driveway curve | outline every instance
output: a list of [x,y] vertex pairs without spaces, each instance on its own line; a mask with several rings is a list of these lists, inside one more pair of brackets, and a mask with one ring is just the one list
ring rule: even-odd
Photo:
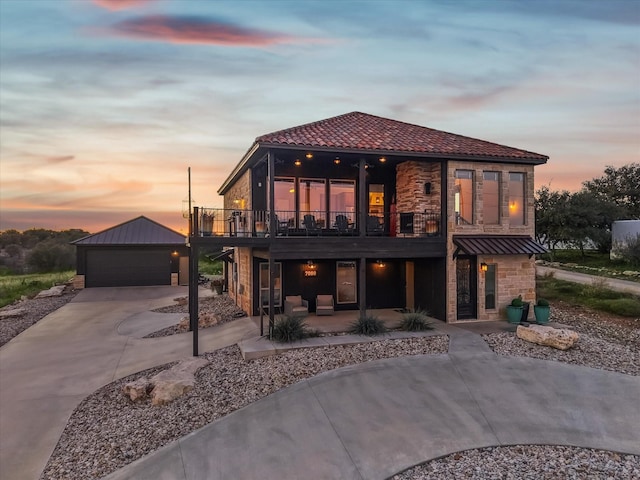
[[451,353],[443,355],[396,358],[372,362],[325,373],[292,386],[229,415],[108,476],[108,480],[137,479],[166,479],[179,480],[244,478],[287,479],[384,479],[419,463],[458,451],[489,446],[524,444],[568,445],[609,450],[640,455],[640,378],[556,362],[516,357],[502,357],[479,350],[475,353]]
[[[174,297],[188,294],[186,287],[125,287],[119,288],[96,288],[83,290],[69,303],[47,316],[0,348],[0,479],[37,480],[44,468],[73,410],[86,396],[102,386],[130,374],[192,355],[192,336],[188,333],[153,339],[134,338],[135,332],[151,328],[154,322],[159,322],[159,316],[149,310],[173,304]],[[234,344],[244,338],[257,335],[258,327],[248,317],[199,333],[199,349],[206,351]]]

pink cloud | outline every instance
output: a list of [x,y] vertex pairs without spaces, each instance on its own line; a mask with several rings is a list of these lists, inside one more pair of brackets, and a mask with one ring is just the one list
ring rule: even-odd
[[141,6],[155,0],[93,0],[93,3],[98,6],[112,11],[122,10],[136,7]]
[[210,20],[194,17],[174,17],[159,15],[152,15],[123,21],[115,24],[107,32],[114,35],[156,41],[183,44],[206,44],[232,46],[240,46],[263,47],[276,44],[311,43],[327,43],[322,40],[302,37],[298,37],[255,29],[246,28],[216,20]]

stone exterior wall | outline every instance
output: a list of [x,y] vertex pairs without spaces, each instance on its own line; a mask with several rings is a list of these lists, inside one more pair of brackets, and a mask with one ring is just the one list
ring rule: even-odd
[[251,199],[251,170],[247,170],[230,188],[224,196],[224,209],[233,210],[233,209],[244,210],[252,210]]
[[[534,167],[531,165],[471,162],[465,161],[449,161],[447,168],[447,190],[448,194],[446,215],[447,221],[447,252],[454,252],[453,235],[477,235],[481,234],[520,235],[529,235],[533,237],[535,232],[534,203]],[[534,258],[527,255],[514,256],[478,257],[477,268],[482,263],[496,263],[497,289],[496,310],[486,311],[484,307],[484,272],[478,271],[477,298],[478,296],[477,315],[478,320],[496,320],[505,318],[506,306],[515,297],[522,295],[524,301],[535,302],[535,277]],[[454,202],[455,170],[471,170],[474,174],[474,223],[470,225],[457,225],[455,221]],[[484,171],[501,172],[501,223],[497,225],[484,225],[482,197]],[[508,176],[510,172],[525,173],[525,225],[510,227],[509,216]],[[456,321],[457,316],[456,293],[456,262],[451,255],[447,255],[447,318],[449,322]]]
[[247,247],[235,247],[234,255],[235,263],[237,270],[237,281],[234,275],[230,276],[231,280],[228,289],[229,296],[235,300],[237,305],[250,315],[252,314],[252,297],[253,279],[252,256],[252,249]]
[[[529,259],[527,255],[503,255],[499,256],[478,256],[478,268],[481,262],[496,265],[496,308],[488,310],[485,307],[485,272],[478,271],[478,319],[485,320],[502,320],[506,318],[506,307],[512,299],[521,295],[524,301],[535,303],[535,258]],[[533,307],[529,311],[529,317],[533,319]]]
[[[396,211],[400,213],[403,212],[415,212],[438,213],[441,209],[441,189],[442,187],[440,163],[429,163],[414,161],[407,161],[397,165],[396,170]],[[425,183],[431,183],[431,193],[425,194]],[[398,232],[400,226],[398,221],[397,226]]]

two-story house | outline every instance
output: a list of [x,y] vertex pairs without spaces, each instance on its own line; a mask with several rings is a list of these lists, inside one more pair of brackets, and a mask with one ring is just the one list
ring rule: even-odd
[[447,321],[505,319],[504,308],[518,294],[531,301],[535,300],[534,254],[546,251],[534,241],[534,166],[546,163],[548,157],[536,153],[354,111],[347,114],[259,136],[217,192],[224,196],[224,209],[195,208],[193,246],[226,246],[223,256],[228,261],[227,290],[249,314],[258,314],[262,306],[274,305],[270,318],[288,295],[300,295],[309,301],[309,312],[314,313],[316,294],[333,295],[336,310],[361,310],[384,308],[418,308],[427,310],[433,317]]

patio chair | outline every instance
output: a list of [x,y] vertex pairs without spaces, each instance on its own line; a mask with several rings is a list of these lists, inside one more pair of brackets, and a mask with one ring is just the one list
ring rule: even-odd
[[353,233],[353,229],[349,222],[348,218],[344,215],[337,215],[336,218],[335,225],[337,230],[339,234],[352,233]]
[[383,235],[383,226],[380,221],[380,219],[376,216],[369,215],[367,218],[367,234],[379,235]]
[[303,221],[303,225],[305,228],[307,235],[312,234],[318,235],[320,231],[318,224],[314,215],[310,214],[305,214]]
[[317,295],[316,300],[316,316],[326,316],[334,314],[334,302],[333,295]]
[[295,296],[285,296],[285,306],[284,311],[285,315],[296,316],[304,316],[308,315],[308,301],[303,299],[300,295]]

